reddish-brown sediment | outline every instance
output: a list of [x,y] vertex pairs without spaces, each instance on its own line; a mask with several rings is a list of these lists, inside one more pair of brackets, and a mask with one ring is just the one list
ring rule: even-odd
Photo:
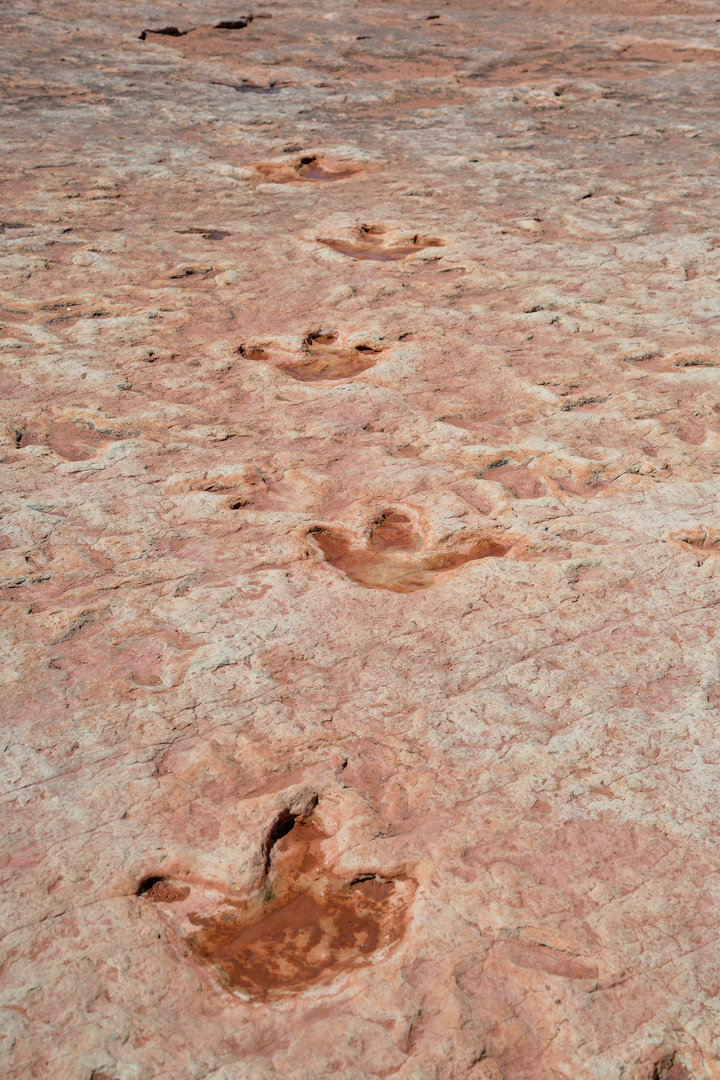
[[140,895],[144,896],[146,900],[155,903],[172,903],[179,902],[187,898],[190,893],[190,888],[186,886],[179,887],[164,879],[158,879],[151,882],[146,882],[140,891]]
[[319,158],[302,159],[297,171],[300,178],[305,181],[334,181],[344,179],[361,171],[361,166],[345,165],[339,165],[335,167]]
[[688,1069],[680,1062],[674,1062],[666,1072],[658,1071],[658,1076],[665,1080],[693,1080],[692,1076]]
[[[139,894],[162,909],[171,925],[175,927],[194,957],[214,971],[224,986],[257,1001],[302,990],[372,961],[375,954],[398,941],[405,929],[412,886],[407,881],[399,882],[369,874],[343,879],[326,868],[321,846],[327,835],[313,820],[294,821],[290,817],[277,831],[282,835],[268,842],[268,880],[258,896],[245,902],[222,895],[211,904],[218,910],[208,912],[201,884],[175,884],[165,879],[151,879],[142,884]],[[197,903],[203,906],[202,914],[192,909]]]
[[284,372],[301,381],[333,380],[349,378],[360,373],[377,364],[381,348],[365,345],[345,348],[337,343],[337,335],[333,331],[313,334],[304,342],[304,356],[302,362],[290,363],[282,363],[278,365]]
[[356,260],[375,260],[383,262],[400,261],[427,248],[443,247],[443,241],[432,237],[414,236],[405,241],[390,239],[384,226],[362,226],[355,237],[343,238],[321,238],[320,242],[335,251]]
[[337,886],[328,896],[327,889],[301,893],[254,924],[237,928],[221,916],[213,920],[204,920],[203,929],[187,939],[192,951],[221,972],[225,983],[255,999],[264,1000],[273,993],[299,991],[322,978],[326,980],[369,961],[377,950],[395,941],[402,929],[402,911],[393,911],[391,905],[395,884],[389,880],[369,879]]
[[277,183],[322,182],[343,180],[354,176],[363,171],[363,166],[357,163],[311,155],[298,157],[294,160],[289,160],[255,164],[255,169],[270,182]]
[[248,359],[271,363],[286,374],[299,381],[310,382],[351,378],[374,366],[378,362],[382,347],[376,345],[362,344],[354,346],[342,345],[335,331],[315,331],[304,340],[299,355],[294,355],[292,359],[272,354],[272,350],[256,345],[244,345],[240,347],[241,354]]
[[430,587],[440,580],[437,575],[456,569],[466,564],[490,557],[500,557],[506,554],[512,546],[512,542],[486,537],[476,542],[466,543],[456,550],[437,550],[433,552],[422,552],[423,542],[421,535],[413,529],[410,519],[400,511],[388,511],[371,526],[365,542],[325,527],[315,528],[310,535],[323,553],[326,561],[366,588],[381,588],[396,592],[412,592]]

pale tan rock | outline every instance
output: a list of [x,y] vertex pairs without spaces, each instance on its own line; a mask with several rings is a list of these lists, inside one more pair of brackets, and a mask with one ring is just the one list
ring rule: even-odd
[[1,12],[4,95],[0,252],[0,616],[3,732],[2,1077],[24,1080],[720,1080],[718,788],[720,457],[717,10],[705,0],[448,1],[438,5],[277,0],[243,10],[196,0],[175,5],[42,2]]

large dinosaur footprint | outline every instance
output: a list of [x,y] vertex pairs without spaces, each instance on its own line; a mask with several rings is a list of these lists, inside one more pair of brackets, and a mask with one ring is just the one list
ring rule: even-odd
[[249,999],[264,1000],[297,991],[378,958],[403,936],[414,886],[407,878],[386,878],[367,873],[344,879],[327,868],[322,845],[328,838],[314,818],[300,820],[287,813],[277,820],[266,843],[267,877],[254,897],[235,896],[218,885],[192,877],[148,878],[138,892],[144,900],[153,904],[170,926],[174,936],[196,961],[210,968],[225,986]]

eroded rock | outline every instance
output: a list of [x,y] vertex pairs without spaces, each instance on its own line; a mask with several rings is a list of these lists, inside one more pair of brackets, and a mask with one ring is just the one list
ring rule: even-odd
[[719,1080],[717,831],[720,400],[718,365],[717,24],[708,0],[518,0],[514,5],[456,0],[423,9],[401,1],[210,8],[196,0],[174,7],[45,1],[0,12],[3,83],[0,333],[0,609],[4,802],[2,1076],[9,1079],[377,1080]]

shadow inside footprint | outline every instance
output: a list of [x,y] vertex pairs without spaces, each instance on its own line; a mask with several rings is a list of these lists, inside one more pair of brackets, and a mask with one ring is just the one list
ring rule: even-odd
[[361,167],[355,164],[339,165],[335,167],[326,162],[320,157],[315,156],[302,158],[296,174],[304,181],[334,181],[341,180],[354,175],[361,171]]
[[223,20],[215,23],[213,29],[229,30],[245,29],[253,19],[253,15],[248,15],[239,19],[231,20]]
[[405,243],[389,243],[384,226],[361,226],[358,232],[357,238],[344,239],[320,238],[320,242],[333,250],[353,259],[365,259],[383,261],[399,261],[426,248],[444,246],[442,240],[416,235]]
[[177,233],[183,235],[200,235],[203,239],[216,241],[224,239],[232,234],[227,231],[210,228],[205,228],[194,227],[176,230]]
[[378,347],[363,345],[352,347],[344,347],[337,344],[337,334],[333,331],[327,331],[307,336],[304,344],[304,361],[277,365],[287,374],[300,381],[334,380],[352,377],[372,367],[377,361],[377,356],[382,350]]
[[234,899],[201,881],[176,883],[163,878],[148,878],[140,887],[137,894],[159,908],[196,959],[212,967],[226,986],[253,1000],[264,1000],[297,991],[363,964],[398,940],[404,931],[413,885],[405,879],[392,880],[369,874],[345,880],[327,871],[321,846],[327,836],[314,821],[299,821],[287,815],[269,838],[267,883],[254,902]]
[[117,436],[97,431],[92,428],[70,422],[61,422],[43,432],[19,431],[16,437],[16,445],[20,448],[31,445],[43,445],[49,447],[59,456],[69,461],[78,461],[91,459],[105,444],[117,440]]
[[344,533],[321,527],[314,530],[311,534],[324,555],[326,561],[347,575],[350,579],[367,588],[406,593],[428,588],[438,583],[438,574],[453,570],[467,563],[490,557],[499,557],[506,554],[512,544],[485,537],[464,550],[429,553],[422,552],[422,539],[415,531],[409,518],[399,511],[386,511],[374,524],[364,546],[359,546]]
[[144,29],[139,36],[139,40],[147,40],[149,35],[151,36],[156,35],[162,36],[179,37],[184,36],[192,31],[186,30],[180,30],[174,26],[168,26],[163,28]]
[[213,86],[230,86],[230,90],[235,90],[240,94],[279,94],[283,88],[282,86],[277,86],[272,81],[269,86],[261,86],[254,82],[242,82],[238,83],[232,82],[214,82]]

